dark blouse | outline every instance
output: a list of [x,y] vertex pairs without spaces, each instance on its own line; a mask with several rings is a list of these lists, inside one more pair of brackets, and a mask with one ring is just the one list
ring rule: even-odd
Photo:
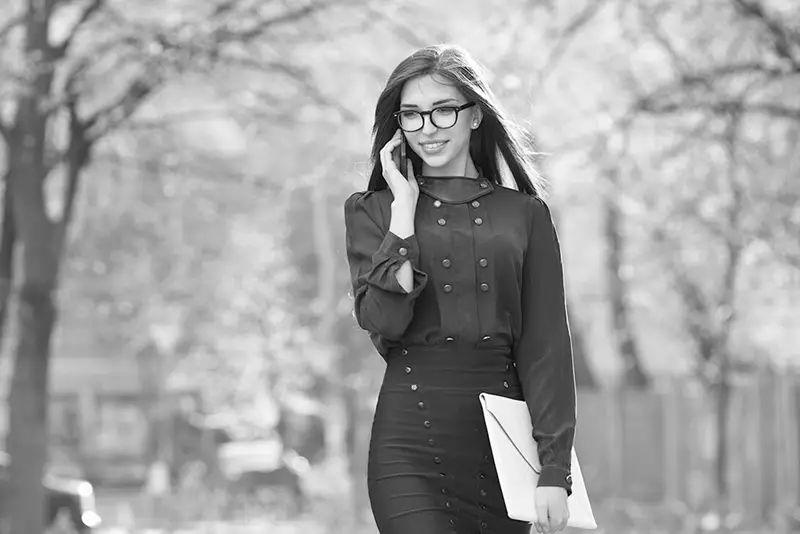
[[[538,485],[571,488],[570,465],[576,419],[576,398],[570,334],[567,317],[560,247],[549,209],[544,200],[495,184],[481,176],[477,179],[461,177],[419,177],[420,195],[416,211],[414,235],[404,240],[388,231],[393,197],[389,190],[353,193],[345,202],[346,242],[358,324],[369,333],[378,351],[385,359],[391,347],[421,345],[431,346],[511,348],[538,444],[542,470]],[[409,294],[400,286],[395,276],[399,267],[408,260],[413,268],[414,288]]]

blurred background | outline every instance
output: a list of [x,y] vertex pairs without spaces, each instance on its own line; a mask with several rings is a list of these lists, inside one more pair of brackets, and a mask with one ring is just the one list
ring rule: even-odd
[[5,436],[0,473],[0,531],[15,534],[50,532],[376,533],[366,495],[366,449],[384,363],[353,319],[343,233],[343,199],[365,186],[375,98],[395,65],[418,47],[443,41],[464,45],[487,67],[493,88],[509,111],[536,135],[563,248],[579,390],[578,452],[601,532],[800,532],[800,4],[795,0],[338,0],[6,0],[0,7],[0,168],[4,183],[0,262],[0,431]]

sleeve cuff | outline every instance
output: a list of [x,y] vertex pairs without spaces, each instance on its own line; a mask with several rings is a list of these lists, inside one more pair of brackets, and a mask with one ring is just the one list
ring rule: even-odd
[[[414,298],[423,290],[427,282],[427,275],[419,270],[419,247],[415,234],[404,239],[388,231],[380,246],[373,256],[373,271],[368,277],[368,283],[389,292],[402,294]],[[409,261],[413,270],[413,278],[414,284],[411,292],[407,293],[399,283],[396,277],[397,270],[405,261]]]
[[419,258],[419,250],[416,235],[412,235],[405,239],[399,237],[390,231],[386,235],[378,250],[375,255],[374,260],[379,260],[376,263],[389,259],[406,260],[411,261],[413,267],[417,269]]
[[567,491],[568,497],[572,492],[572,477],[569,471],[557,466],[543,466],[538,481],[538,487],[562,487]]

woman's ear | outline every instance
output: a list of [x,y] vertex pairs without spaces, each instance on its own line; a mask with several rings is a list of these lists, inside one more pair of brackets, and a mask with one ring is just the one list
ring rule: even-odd
[[470,125],[473,130],[478,128],[482,120],[482,113],[480,109],[478,108],[477,107],[473,113],[472,120]]

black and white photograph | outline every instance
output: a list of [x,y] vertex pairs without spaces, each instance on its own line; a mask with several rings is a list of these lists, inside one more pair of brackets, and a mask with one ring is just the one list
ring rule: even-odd
[[0,0],[0,534],[800,534],[800,0]]

